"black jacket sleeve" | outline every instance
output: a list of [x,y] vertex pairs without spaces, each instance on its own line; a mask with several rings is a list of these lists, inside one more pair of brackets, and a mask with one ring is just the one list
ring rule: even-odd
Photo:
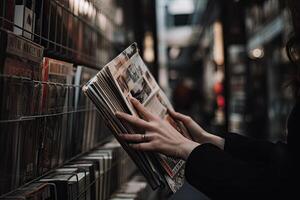
[[[222,150],[211,144],[202,144],[195,148],[190,155],[186,163],[186,167],[185,174],[186,178],[189,183],[212,199],[262,199],[262,197],[269,197],[266,199],[271,199],[276,196],[275,200],[281,194],[284,188],[281,187],[284,182],[285,181],[279,178],[277,168],[272,165],[268,165],[254,162],[247,162],[236,158],[227,152]],[[229,147],[233,149],[234,143],[233,145]]]
[[230,133],[226,133],[225,138],[224,151],[228,152],[230,154],[234,157],[245,161],[266,162],[270,162],[274,157],[274,152],[275,152],[282,149],[282,148],[278,146],[284,146],[280,144],[281,143],[276,144],[266,141],[249,138],[238,134]]

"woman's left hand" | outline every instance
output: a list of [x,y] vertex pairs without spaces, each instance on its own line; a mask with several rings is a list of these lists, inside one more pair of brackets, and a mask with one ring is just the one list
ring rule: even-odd
[[117,112],[116,115],[119,118],[124,120],[141,129],[145,130],[145,134],[124,134],[120,135],[121,138],[129,142],[134,142],[130,146],[136,150],[149,151],[153,151],[161,153],[166,155],[180,158],[186,160],[194,148],[200,144],[186,138],[172,126],[167,122],[154,115],[148,111],[146,109],[138,100],[132,98],[131,101],[137,111],[143,119],[125,113]]

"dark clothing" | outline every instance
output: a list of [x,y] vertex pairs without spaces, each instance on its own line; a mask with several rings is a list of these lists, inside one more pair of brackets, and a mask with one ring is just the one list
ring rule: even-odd
[[298,103],[291,113],[288,122],[288,145],[280,142],[276,144],[264,141],[256,140],[244,137],[237,134],[229,133],[225,135],[225,145],[223,150],[212,144],[202,144],[195,148],[190,155],[186,163],[186,178],[189,183],[212,199],[231,199],[298,199],[300,195],[296,193],[297,178],[296,162],[299,158],[296,155],[297,143],[299,143],[300,110],[300,106]]

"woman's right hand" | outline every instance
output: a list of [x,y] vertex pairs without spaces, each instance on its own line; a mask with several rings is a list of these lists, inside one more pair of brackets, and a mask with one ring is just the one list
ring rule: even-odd
[[211,143],[217,146],[222,149],[224,149],[224,143],[225,143],[224,139],[220,137],[207,132],[200,126],[189,116],[170,110],[169,111],[170,115],[175,119],[182,122],[190,134],[194,141],[201,144],[206,143]]

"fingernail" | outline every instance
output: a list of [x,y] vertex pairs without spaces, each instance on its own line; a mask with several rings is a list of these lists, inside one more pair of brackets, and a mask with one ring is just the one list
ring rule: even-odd
[[129,98],[132,100],[130,101],[137,102],[137,99],[133,97]]
[[115,115],[118,117],[122,115],[122,113],[118,111],[117,111],[116,110]]

